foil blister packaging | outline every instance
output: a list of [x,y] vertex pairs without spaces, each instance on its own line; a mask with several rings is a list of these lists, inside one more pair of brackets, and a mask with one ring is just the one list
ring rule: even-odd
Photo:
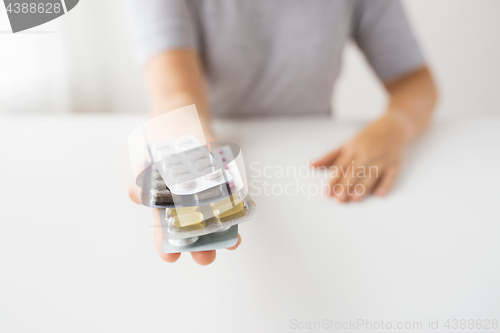
[[201,251],[234,246],[238,238],[237,234],[238,224],[254,218],[257,214],[257,210],[253,202],[248,195],[237,166],[235,162],[231,163],[234,159],[230,146],[221,146],[210,153],[204,146],[200,146],[193,137],[189,136],[177,139],[172,142],[157,143],[148,147],[154,163],[147,166],[142,173],[142,203],[146,206],[159,209],[164,237],[162,251],[168,253],[190,251]]
[[[221,249],[233,247],[238,241],[238,225],[235,225],[224,231],[208,234],[203,236],[195,237],[184,242],[179,243],[171,240],[167,224],[162,222],[162,226],[164,237],[161,249],[163,253],[177,253],[181,252],[204,251]],[[165,221],[166,214],[165,209],[160,209],[160,217],[162,221]]]
[[[206,205],[229,197],[231,193],[238,191],[234,183],[223,183],[196,193],[185,195],[181,195],[173,194],[167,186],[158,170],[155,169],[154,166],[148,166],[143,173],[143,179],[141,199],[143,205],[155,208],[163,208],[191,206]],[[240,191],[244,191],[243,187]]]
[[233,184],[239,191],[243,184],[235,184],[233,174],[225,169],[224,160],[226,158],[219,154],[212,155],[208,150],[207,146],[203,146],[196,140],[194,136],[184,136],[172,141],[152,144],[147,147],[154,162],[154,167],[160,174],[165,184],[169,189],[171,193],[178,195],[190,195],[202,192],[211,188],[225,184]]
[[[165,210],[165,219],[161,222],[166,224],[171,239],[183,239],[197,237],[226,230],[230,227],[254,218],[257,214],[257,210],[253,202],[248,196],[242,199],[236,198],[233,199],[234,195],[230,198],[226,199],[219,205],[209,205],[189,207],[191,211],[169,208]],[[223,205],[227,206],[220,210]]]

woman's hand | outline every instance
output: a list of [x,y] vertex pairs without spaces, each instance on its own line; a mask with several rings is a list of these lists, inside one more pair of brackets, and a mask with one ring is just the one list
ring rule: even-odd
[[[158,253],[163,260],[170,263],[177,261],[180,257],[182,253],[164,253],[160,250],[164,239],[163,230],[161,224],[159,210],[157,209],[153,209],[154,233],[155,245]],[[210,265],[216,258],[216,250],[210,250],[208,251],[191,252],[192,257],[195,262],[201,265]],[[141,204],[141,189],[132,178],[129,187],[129,195],[132,201],[138,204]],[[215,136],[211,130],[205,130],[205,137],[208,148],[210,142],[216,142]],[[238,240],[237,244],[227,250],[235,250],[241,243],[241,237],[238,233]]]
[[399,170],[405,147],[412,140],[419,136],[429,125],[433,111],[437,101],[437,90],[433,79],[427,65],[384,84],[390,98],[386,114],[378,120],[371,124],[355,137],[340,148],[334,151],[312,165],[316,167],[332,167],[331,173],[335,173],[328,190],[328,194],[335,197],[342,203],[351,200],[358,201],[362,200],[370,193],[383,196],[389,192],[393,185]]
[[[181,257],[181,253],[164,253],[160,250],[164,239],[163,230],[161,224],[159,210],[157,209],[153,209],[154,233],[155,246],[157,251],[159,255],[163,260],[167,262],[172,263],[176,261]],[[195,262],[201,265],[208,265],[215,261],[216,255],[216,251],[214,250],[207,251],[191,252],[192,257]],[[141,204],[140,195],[141,197],[141,188],[137,186],[134,180],[132,178],[129,188],[129,195],[132,200],[133,201],[138,204]],[[237,244],[227,250],[235,250],[241,243],[241,237],[238,233],[238,240]]]
[[404,116],[396,113],[388,113],[367,127],[355,137],[338,149],[312,164],[315,167],[331,167],[330,172],[334,176],[328,187],[328,195],[335,197],[339,202],[360,201],[371,193],[382,196],[388,193],[396,180],[405,148],[409,140],[407,124]]

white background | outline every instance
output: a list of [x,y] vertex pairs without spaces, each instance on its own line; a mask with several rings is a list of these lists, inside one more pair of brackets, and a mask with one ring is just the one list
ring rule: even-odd
[[[408,322],[440,320],[441,330],[392,330],[398,332],[499,332],[495,330],[445,330],[445,319],[500,319],[500,212],[498,208],[500,120],[496,117],[450,121],[435,125],[409,149],[399,181],[393,193],[385,198],[371,198],[360,204],[341,204],[320,194],[319,186],[324,177],[299,171],[307,168],[307,161],[323,154],[355,133],[362,125],[317,119],[291,119],[225,121],[215,124],[222,141],[236,142],[242,147],[248,178],[251,192],[259,210],[258,217],[238,226],[244,242],[236,251],[218,250],[216,262],[206,267],[198,266],[184,253],[176,264],[167,264],[159,258],[154,247],[151,210],[127,199],[127,184],[130,174],[127,152],[127,135],[147,116],[121,116],[82,115],[77,116],[13,118],[0,121],[0,156],[8,162],[2,164],[0,200],[0,333],[166,332],[263,333],[307,331],[294,329],[289,321],[358,320]],[[291,166],[303,176],[298,177],[291,173],[276,177],[277,167]],[[387,332],[383,330],[346,329],[334,332]],[[286,196],[277,192],[295,182]]]
[[[83,0],[71,12],[55,21],[33,29],[37,31],[57,31],[51,34],[0,34],[0,113],[50,113],[83,112],[143,113],[147,112],[147,99],[140,69],[134,60],[132,44],[126,18],[126,0]],[[438,80],[442,97],[438,116],[446,118],[483,114],[499,114],[500,92],[500,19],[500,0],[405,0],[405,4],[413,26]],[[343,69],[333,102],[336,116],[342,119],[369,119],[375,117],[383,111],[385,96],[362,56],[353,46],[348,46],[345,53]],[[0,10],[0,31],[10,30],[5,11]]]
[[[389,198],[372,198],[359,205],[341,205],[319,194],[315,198],[254,195],[260,213],[256,219],[240,226],[244,244],[235,252],[219,251],[215,264],[207,267],[196,266],[186,254],[173,266],[160,261],[153,246],[150,209],[130,203],[126,193],[130,172],[127,153],[127,134],[146,118],[147,100],[140,69],[135,65],[122,0],[84,0],[66,16],[33,30],[50,33],[0,34],[0,114],[27,114],[31,117],[3,117],[0,121],[0,264],[0,332],[179,332],[190,331],[237,332],[281,332],[289,330],[291,318],[303,321],[365,319],[376,321],[419,321],[455,319],[494,319],[500,312],[499,228],[498,190],[500,186],[498,146],[500,129],[498,117],[473,117],[477,115],[499,115],[500,60],[500,2],[496,0],[405,0],[414,27],[441,86],[440,118],[471,116],[468,120],[439,122],[409,150],[398,184]],[[327,122],[310,119],[217,123],[222,139],[241,144],[247,162],[257,161],[265,165],[291,165],[299,167],[351,137],[362,125],[346,122]],[[373,118],[383,110],[384,95],[359,53],[352,47],[348,47],[335,101],[336,116],[345,120]],[[74,113],[110,113],[114,115],[44,116],[53,113]],[[5,13],[0,10],[0,32],[9,30]],[[286,184],[294,179],[270,178],[271,183]],[[291,146],[295,148],[279,155],[275,152]],[[119,113],[142,113],[134,116],[115,115]],[[316,140],[317,136],[328,136],[331,140]],[[307,179],[302,181],[314,184],[318,179]]]

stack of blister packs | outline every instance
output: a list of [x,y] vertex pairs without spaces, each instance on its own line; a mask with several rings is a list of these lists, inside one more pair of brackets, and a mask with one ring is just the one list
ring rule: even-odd
[[147,148],[153,163],[144,170],[141,177],[142,189],[142,203],[149,207],[159,208],[164,238],[161,252],[168,253],[191,251],[203,251],[234,246],[238,240],[238,224],[256,216],[257,210],[253,202],[247,194],[245,174],[239,146],[229,143],[210,143],[210,150],[198,142],[194,136],[183,136],[172,141],[150,144]]

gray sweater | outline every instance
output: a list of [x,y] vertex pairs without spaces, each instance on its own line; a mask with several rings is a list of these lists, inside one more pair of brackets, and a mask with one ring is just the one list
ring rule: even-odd
[[400,1],[396,0],[130,0],[133,28],[140,60],[144,63],[158,53],[173,49],[185,48],[198,50],[203,61],[212,111],[215,115],[313,114],[328,114],[335,80],[339,73],[342,49],[348,39],[354,40],[362,51],[380,79],[387,82],[416,69],[424,63],[423,55],[411,30]]

